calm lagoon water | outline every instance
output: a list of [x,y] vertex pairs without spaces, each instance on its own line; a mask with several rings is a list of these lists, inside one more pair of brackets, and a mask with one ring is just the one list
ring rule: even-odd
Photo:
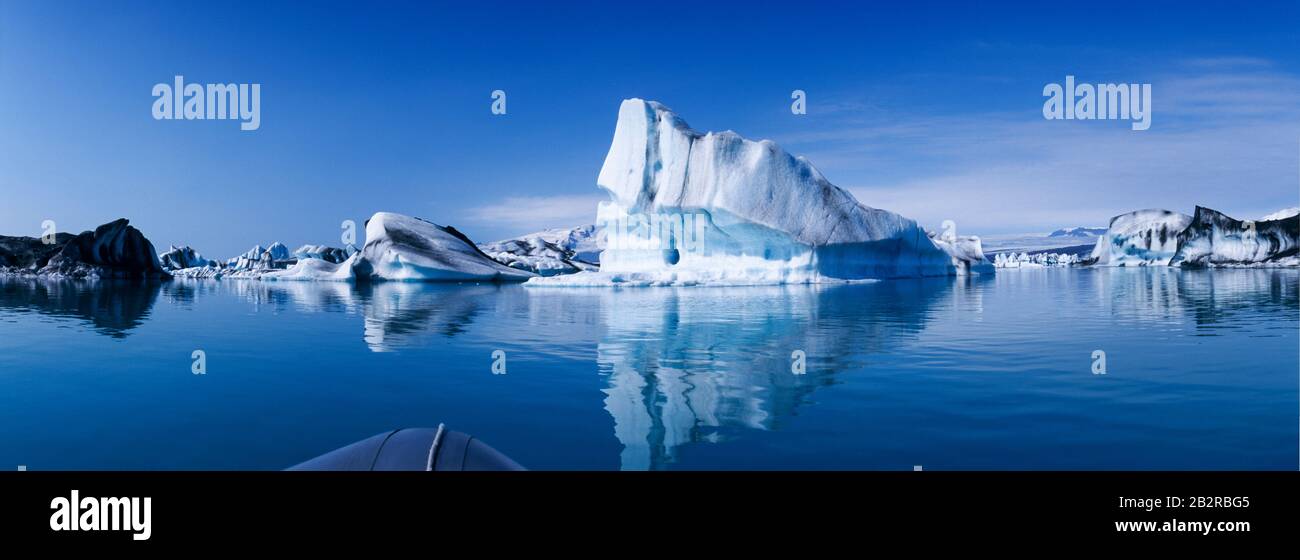
[[[0,464],[31,469],[279,469],[390,428],[446,425],[478,437],[533,469],[927,469],[1297,469],[1300,407],[1300,270],[1041,269],[1002,271],[992,278],[899,280],[858,285],[749,288],[534,289],[515,285],[347,285],[242,281],[177,281],[153,285],[0,279]],[[207,375],[192,375],[192,351],[206,352]],[[493,350],[506,351],[506,375],[492,374]],[[791,374],[792,352],[806,353],[806,374]],[[1094,350],[1105,351],[1107,374],[1093,375]]]

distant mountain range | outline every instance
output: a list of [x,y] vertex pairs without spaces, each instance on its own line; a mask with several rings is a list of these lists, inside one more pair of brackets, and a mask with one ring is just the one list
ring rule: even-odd
[[1076,237],[1083,238],[1096,237],[1105,233],[1108,228],[1102,227],[1081,227],[1076,227],[1056,230],[1050,233],[1048,237],[1058,238],[1061,237]]

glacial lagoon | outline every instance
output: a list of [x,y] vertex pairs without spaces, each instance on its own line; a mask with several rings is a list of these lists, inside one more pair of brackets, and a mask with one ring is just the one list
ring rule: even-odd
[[[864,284],[734,288],[526,288],[520,285],[385,283],[359,287],[338,283],[182,280],[163,283],[59,281],[0,277],[0,464],[12,469],[280,469],[387,429],[439,425],[473,434],[531,469],[966,469],[1297,469],[1300,446],[1300,270],[1191,270],[1144,268],[1007,269],[993,276],[878,281]],[[206,374],[191,373],[196,349],[206,357]],[[505,352],[505,375],[492,373],[496,350]],[[797,351],[806,356],[802,375],[791,372]],[[1097,350],[1105,353],[1105,374],[1095,373]]]

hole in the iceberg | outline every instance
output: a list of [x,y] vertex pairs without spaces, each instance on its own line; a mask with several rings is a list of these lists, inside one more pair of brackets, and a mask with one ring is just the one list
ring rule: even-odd
[[675,265],[679,262],[680,258],[680,253],[678,249],[670,249],[665,252],[665,262],[670,265]]

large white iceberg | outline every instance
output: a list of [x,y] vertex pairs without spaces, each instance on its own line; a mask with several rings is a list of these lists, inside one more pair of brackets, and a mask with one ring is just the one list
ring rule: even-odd
[[913,220],[860,204],[852,195],[830,183],[805,159],[788,154],[771,141],[749,141],[732,132],[698,133],[662,104],[632,99],[622,102],[613,140],[596,183],[611,197],[597,207],[597,222],[606,229],[607,240],[598,271],[531,280],[529,285],[686,284],[776,284],[956,274],[950,253],[941,250]]

